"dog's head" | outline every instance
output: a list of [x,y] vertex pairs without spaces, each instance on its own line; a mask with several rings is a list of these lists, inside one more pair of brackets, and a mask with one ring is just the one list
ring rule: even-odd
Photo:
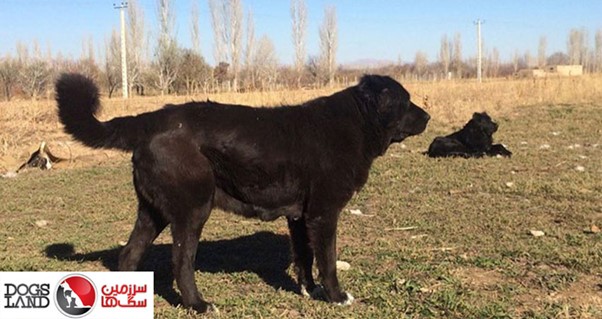
[[474,113],[471,120],[463,127],[463,129],[456,133],[458,139],[465,145],[475,151],[483,152],[489,149],[492,145],[493,139],[492,135],[497,131],[498,127],[497,123],[493,122],[491,118],[484,112],[482,113]]
[[396,81],[388,76],[370,75],[364,75],[357,87],[364,99],[368,101],[365,112],[376,121],[380,128],[383,132],[388,144],[399,142],[410,136],[422,133],[425,129],[430,118],[429,114],[415,104],[411,102],[409,93]]
[[472,119],[466,125],[474,129],[481,131],[487,136],[492,136],[496,132],[498,128],[498,124],[494,122],[489,115],[485,112],[479,113],[475,112],[472,117]]

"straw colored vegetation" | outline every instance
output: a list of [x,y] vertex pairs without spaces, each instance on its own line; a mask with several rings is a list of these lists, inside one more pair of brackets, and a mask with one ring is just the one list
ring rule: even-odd
[[[602,167],[602,77],[585,77],[529,80],[497,80],[479,84],[468,82],[404,83],[418,105],[425,105],[433,118],[425,133],[394,146],[374,164],[368,183],[341,214],[338,243],[340,260],[350,263],[350,269],[339,273],[343,286],[358,299],[352,307],[338,307],[299,296],[289,262],[286,222],[281,219],[267,224],[216,211],[212,215],[201,238],[195,280],[206,298],[216,303],[224,318],[602,318]],[[74,142],[60,130],[52,100],[0,103],[0,173],[15,169],[44,139],[56,155],[75,159],[65,167],[49,171],[30,170],[0,182],[0,270],[97,271],[115,270],[120,243],[127,240],[135,215],[136,204],[130,177],[129,154],[88,149]],[[501,125],[494,138],[515,153],[511,159],[430,159],[421,154],[435,136],[449,133],[467,121],[473,112],[485,110]],[[155,271],[155,316],[159,318],[200,318],[171,304],[178,304],[170,273],[170,235],[162,234],[147,256],[142,269]],[[335,90],[203,95],[193,99],[256,105],[294,104]],[[104,100],[103,118],[154,110],[165,103],[177,103],[191,100],[183,97],[148,97],[129,100]]]

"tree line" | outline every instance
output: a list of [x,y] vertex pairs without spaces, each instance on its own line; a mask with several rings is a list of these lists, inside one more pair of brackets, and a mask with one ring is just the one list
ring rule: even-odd
[[[320,51],[319,55],[308,55],[306,50],[307,8],[304,0],[290,0],[291,38],[294,49],[293,65],[280,65],[272,40],[266,34],[256,39],[252,9],[244,10],[242,0],[207,0],[212,25],[214,66],[208,65],[200,50],[199,9],[197,1],[192,1],[190,33],[192,48],[185,48],[177,42],[174,32],[175,17],[172,0],[156,0],[159,31],[155,39],[148,38],[144,22],[144,12],[137,0],[129,0],[126,25],[128,89],[131,94],[182,94],[191,95],[209,92],[267,90],[291,88],[331,86],[341,82],[352,81],[368,70],[345,68],[337,64],[338,34],[336,8],[332,6],[326,7],[319,30]],[[115,28],[104,42],[101,59],[97,55],[91,38],[82,41],[82,55],[78,58],[67,58],[47,52],[43,53],[37,41],[28,46],[17,42],[16,56],[6,55],[0,58],[0,85],[5,101],[16,95],[35,99],[49,94],[56,76],[63,72],[80,72],[98,81],[110,98],[121,88],[121,57],[119,33]],[[590,48],[586,29],[574,29],[569,32],[566,52],[547,53],[547,38],[541,36],[537,53],[515,51],[511,61],[501,61],[498,49],[485,50],[482,67],[483,77],[510,77],[522,68],[562,64],[582,64],[586,72],[602,72],[602,29],[596,32],[594,46]],[[442,35],[439,51],[435,61],[429,61],[425,52],[417,51],[412,61],[391,63],[369,70],[408,80],[433,80],[470,78],[476,76],[476,57],[463,58],[461,34],[457,33],[452,36]]]

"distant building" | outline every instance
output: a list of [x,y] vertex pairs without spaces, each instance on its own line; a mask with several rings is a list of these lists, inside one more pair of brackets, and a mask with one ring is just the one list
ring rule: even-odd
[[542,69],[537,68],[531,69],[524,69],[520,70],[516,73],[516,77],[523,78],[537,78],[555,76],[579,76],[583,75],[583,65],[553,65],[551,66],[547,66]]

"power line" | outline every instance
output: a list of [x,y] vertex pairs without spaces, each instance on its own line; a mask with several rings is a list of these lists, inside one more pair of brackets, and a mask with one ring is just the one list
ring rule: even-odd
[[125,10],[128,6],[128,2],[122,2],[118,5],[113,3],[114,9],[120,9],[121,31],[121,55],[122,77],[122,91],[124,99],[128,99],[128,90],[127,67],[126,41],[125,20]]

